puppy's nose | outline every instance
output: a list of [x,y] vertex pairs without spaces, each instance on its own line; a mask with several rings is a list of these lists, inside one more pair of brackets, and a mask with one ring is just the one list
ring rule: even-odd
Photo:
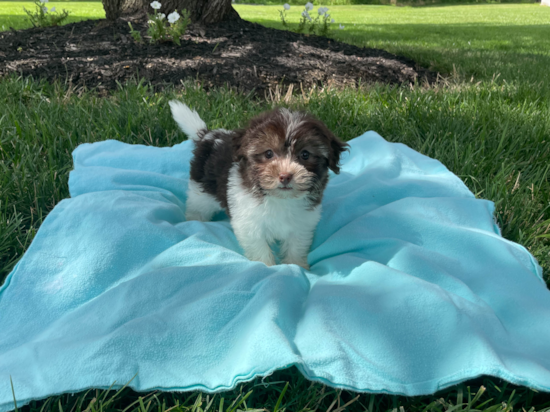
[[288,173],[280,173],[279,176],[279,181],[285,185],[287,185],[291,180],[293,176],[292,174]]

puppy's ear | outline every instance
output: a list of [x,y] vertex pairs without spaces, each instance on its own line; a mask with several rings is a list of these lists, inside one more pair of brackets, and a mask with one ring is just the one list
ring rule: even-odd
[[343,142],[331,133],[330,142],[330,146],[331,150],[330,150],[328,159],[329,163],[329,167],[334,173],[338,174],[340,171],[339,163],[340,161],[341,153],[349,150],[349,144]]
[[334,135],[328,128],[324,123],[317,119],[311,117],[310,123],[313,128],[317,130],[317,134],[320,134],[329,145],[328,162],[328,166],[334,173],[338,174],[340,171],[339,165],[341,153],[349,149],[349,145],[343,142]]
[[243,148],[245,131],[244,129],[238,129],[233,131],[232,138],[232,146],[233,162],[240,162],[246,155]]

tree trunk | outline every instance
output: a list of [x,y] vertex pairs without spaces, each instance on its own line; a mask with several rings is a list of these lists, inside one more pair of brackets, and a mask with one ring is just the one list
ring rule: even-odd
[[[239,15],[233,8],[231,4],[231,0],[158,0],[163,7],[158,11],[167,15],[175,10],[181,11],[185,8],[190,14],[191,22],[196,23],[210,24],[217,23],[222,21],[240,19]],[[150,3],[154,0],[103,0],[103,2],[113,2],[120,1],[121,5],[120,9],[122,13],[127,15],[148,13],[153,14],[154,10],[150,7]]]
[[121,14],[121,12],[122,0],[102,0],[102,2],[106,15],[106,19],[109,20],[113,21],[119,18]]

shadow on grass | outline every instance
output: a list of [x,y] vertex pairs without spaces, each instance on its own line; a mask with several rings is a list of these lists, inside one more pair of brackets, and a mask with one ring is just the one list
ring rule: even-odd
[[[333,30],[330,37],[359,46],[380,48],[390,52],[410,58],[430,69],[449,74],[456,70],[461,74],[489,79],[499,73],[508,80],[517,79],[550,83],[550,39],[550,25],[523,25],[509,26],[479,23],[471,24],[359,24],[344,20],[337,22],[345,25],[345,30]],[[262,19],[256,22],[267,26],[280,29],[281,25],[271,20]],[[291,29],[295,28],[297,24],[291,24]]]

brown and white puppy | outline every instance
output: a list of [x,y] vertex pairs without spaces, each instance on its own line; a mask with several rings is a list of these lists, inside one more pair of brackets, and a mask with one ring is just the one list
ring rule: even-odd
[[171,101],[170,105],[174,119],[180,127],[195,143],[194,155],[191,164],[186,215],[187,220],[209,221],[217,211],[225,210],[229,216],[236,236],[248,259],[275,265],[275,258],[269,245],[280,240],[281,262],[287,264],[296,264],[309,269],[307,259],[315,229],[321,215],[321,202],[323,193],[328,181],[328,169],[338,174],[340,154],[349,146],[341,141],[320,121],[307,113],[279,109],[264,113],[252,119],[246,129],[230,131],[222,129],[209,131],[197,113],[180,102]]

